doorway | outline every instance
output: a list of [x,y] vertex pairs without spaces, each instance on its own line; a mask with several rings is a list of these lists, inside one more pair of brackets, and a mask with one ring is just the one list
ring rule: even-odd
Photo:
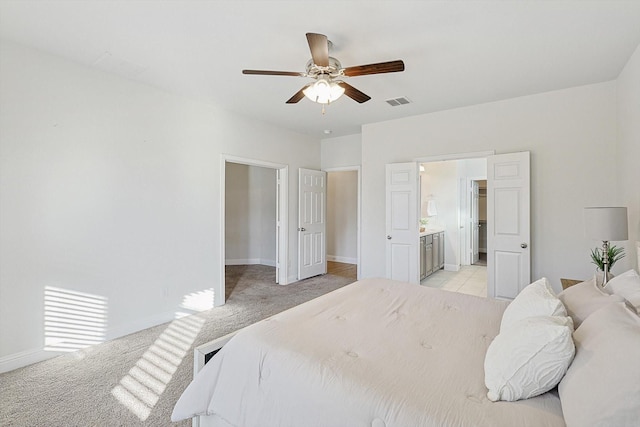
[[285,286],[288,282],[287,242],[288,230],[288,166],[279,164],[232,156],[222,155],[221,160],[220,214],[221,218],[220,241],[220,270],[219,283],[214,287],[215,297],[215,306],[223,305],[226,300],[226,277],[225,270],[228,261],[230,265],[265,265],[275,269],[275,283]]
[[326,257],[328,264],[328,269],[334,271],[353,271],[355,266],[356,277],[359,277],[359,240],[360,196],[360,171],[358,166],[351,167],[327,169],[327,220]]
[[[419,284],[421,253],[419,244],[422,239],[419,232],[420,220],[419,201],[420,203],[418,164],[448,160],[485,158],[486,162],[487,192],[487,296],[501,299],[512,299],[531,282],[530,218],[530,151],[501,154],[482,153],[451,155],[416,159],[410,162],[385,164],[386,234],[386,277]],[[460,236],[460,224],[453,234]]]
[[[421,223],[426,230],[427,238],[432,235],[444,241],[444,262],[440,268],[435,268],[421,281],[421,285],[481,296],[487,296],[487,275],[486,262],[480,262],[480,229],[483,225],[480,221],[480,187],[482,182],[485,189],[484,212],[482,218],[486,231],[486,177],[487,159],[482,157],[476,158],[421,162],[420,167],[420,199],[419,204]],[[486,261],[486,242],[484,258]]]
[[236,163],[227,163],[225,177],[225,298],[230,296],[241,277],[247,274],[259,277],[261,282],[278,283],[275,276],[276,244],[276,169]]
[[473,180],[474,195],[473,210],[472,216],[474,228],[472,236],[472,265],[485,266],[486,268],[487,263],[487,183],[486,179]]

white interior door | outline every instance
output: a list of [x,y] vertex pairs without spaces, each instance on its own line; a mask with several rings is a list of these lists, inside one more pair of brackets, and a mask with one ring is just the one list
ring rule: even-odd
[[474,180],[475,181],[471,181],[471,210],[470,227],[472,236],[471,241],[472,241],[471,250],[471,264],[477,263],[479,259],[479,226],[480,228],[479,219],[479,187],[478,182]]
[[522,152],[490,156],[487,159],[487,220],[488,230],[487,234],[488,258],[488,296],[505,299],[513,299],[530,281],[530,157],[529,152]]
[[326,259],[326,172],[299,168],[299,212],[298,233],[299,237],[298,244],[298,280],[326,273],[327,266]]
[[276,283],[279,284],[281,283],[281,276],[282,272],[281,268],[280,247],[280,239],[277,237],[281,235],[281,229],[282,225],[281,218],[281,208],[280,204],[281,190],[281,171],[278,169],[276,169],[276,234],[276,252],[275,250],[276,257],[275,261],[276,267]]
[[386,276],[391,279],[419,284],[419,238],[418,215],[418,164],[414,162],[406,163],[386,164],[386,171]]

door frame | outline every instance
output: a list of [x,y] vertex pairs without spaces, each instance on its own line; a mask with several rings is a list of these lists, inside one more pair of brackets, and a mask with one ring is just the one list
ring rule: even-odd
[[357,216],[356,221],[357,233],[357,243],[356,241],[357,251],[356,257],[357,259],[357,280],[361,279],[361,166],[357,165],[350,166],[327,168],[322,168],[323,171],[328,173],[333,172],[344,172],[355,171],[357,174]]
[[[418,164],[435,162],[463,160],[485,158],[496,154],[494,150],[486,150],[488,151],[471,152],[465,153],[445,154],[432,156],[418,157],[413,160],[419,163]],[[458,261],[459,263],[456,268],[460,269],[460,265],[464,265],[463,261],[468,260],[467,247],[467,229],[466,222],[468,218],[459,218],[458,219],[459,225],[463,221],[465,221],[465,233],[460,233],[458,241]],[[458,189],[457,203],[461,204],[461,195],[467,199],[468,195],[468,188],[466,187],[463,189]],[[459,179],[458,181],[458,185],[463,185]],[[417,197],[419,202],[420,193]],[[460,210],[460,206],[458,204],[458,210]]]
[[222,306],[225,302],[225,275],[226,253],[225,245],[226,231],[225,204],[226,206],[226,163],[232,163],[275,169],[277,174],[276,197],[277,214],[276,219],[276,245],[277,249],[276,258],[276,282],[281,285],[288,285],[288,234],[289,230],[288,209],[289,180],[288,175],[288,165],[224,154],[220,155],[220,213],[220,226],[219,230],[220,240],[219,277],[218,284],[214,284],[214,306]]
[[[480,180],[486,180],[487,176],[475,176],[473,177],[467,177],[465,185],[466,199],[467,207],[466,211],[467,215],[464,223],[468,225],[472,218],[471,207],[473,206],[472,184]],[[465,227],[465,256],[461,258],[467,263],[463,265],[473,265],[473,230],[469,227]]]

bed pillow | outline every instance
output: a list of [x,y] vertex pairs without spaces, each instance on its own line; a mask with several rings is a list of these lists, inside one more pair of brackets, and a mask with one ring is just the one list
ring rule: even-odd
[[618,295],[610,295],[598,287],[595,277],[590,280],[579,283],[564,290],[557,296],[566,308],[568,314],[573,320],[575,328],[578,328],[585,319],[594,312],[606,305],[612,303],[623,302],[624,298]]
[[572,337],[573,327],[570,317],[542,316],[540,317],[529,317],[516,322],[495,338],[490,345],[485,356],[485,384],[488,389],[487,397],[492,401],[514,401],[537,396],[555,387],[564,375],[574,356],[575,349]]
[[501,332],[515,323],[520,320],[528,317],[541,316],[568,316],[565,307],[555,294],[546,278],[542,278],[525,287],[507,307],[503,314],[500,329]]
[[614,294],[622,297],[631,303],[637,312],[640,312],[640,277],[635,270],[632,269],[611,279],[607,285],[607,289]]
[[614,303],[605,306],[588,317],[575,332],[576,356],[558,388],[564,415],[567,426],[628,426],[637,425],[640,418],[640,318],[630,311],[624,303]]

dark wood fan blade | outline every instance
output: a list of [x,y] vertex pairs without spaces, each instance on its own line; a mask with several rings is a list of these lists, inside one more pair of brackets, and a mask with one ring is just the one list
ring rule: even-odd
[[344,94],[349,97],[358,102],[358,103],[362,103],[366,102],[372,98],[352,86],[344,82],[337,82],[338,85],[345,89]]
[[398,72],[404,71],[404,62],[400,60],[358,66],[348,67],[343,70],[345,76],[349,77],[366,75],[387,73]]
[[288,100],[285,102],[288,104],[298,103],[305,96],[303,92],[306,88],[310,86],[312,84],[307,84],[309,85],[306,85],[301,89],[297,92]]
[[328,41],[326,36],[321,34],[311,33],[306,33],[306,35],[313,61],[317,66],[321,66],[325,67],[329,66],[329,62]]
[[243,75],[244,74],[251,75],[261,75],[284,76],[295,76],[304,77],[304,73],[297,72],[281,71],[258,70],[242,70]]

